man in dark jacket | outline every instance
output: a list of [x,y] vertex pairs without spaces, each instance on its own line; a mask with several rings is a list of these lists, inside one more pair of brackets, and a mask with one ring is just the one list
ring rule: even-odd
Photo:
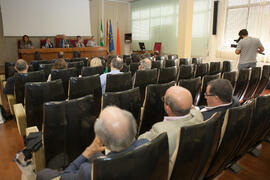
[[[15,69],[17,73],[27,73],[28,69],[28,65],[26,61],[22,59],[18,59],[16,63],[14,69]],[[14,87],[15,81],[14,76],[8,78],[4,89],[3,88],[3,93],[6,94],[12,94],[13,96],[14,92]]]
[[206,92],[204,95],[207,101],[207,106],[203,107],[201,105],[200,109],[203,115],[204,119],[205,120],[209,119],[214,113],[219,112],[223,112],[225,113],[228,108],[236,107],[240,105],[239,101],[235,98],[233,96],[233,88],[230,81],[225,79],[217,79],[209,82],[207,86]]

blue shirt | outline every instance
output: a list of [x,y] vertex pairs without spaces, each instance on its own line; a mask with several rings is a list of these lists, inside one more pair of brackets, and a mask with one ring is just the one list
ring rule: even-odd
[[123,73],[119,71],[121,70],[112,70],[111,72],[103,74],[100,76],[100,79],[102,91],[103,95],[105,92],[105,88],[107,76],[107,74],[118,74]]

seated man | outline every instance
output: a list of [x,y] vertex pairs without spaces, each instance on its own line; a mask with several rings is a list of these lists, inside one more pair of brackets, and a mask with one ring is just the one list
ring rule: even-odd
[[70,41],[71,40],[66,39],[66,35],[64,33],[62,36],[62,39],[59,40],[59,48],[69,48],[73,47]]
[[75,180],[85,180],[83,179],[91,180],[91,172],[92,164],[91,160],[99,155],[103,155],[101,152],[106,148],[111,152],[106,156],[109,157],[120,152],[126,152],[131,150],[147,142],[147,139],[137,140],[136,142],[135,138],[137,131],[137,127],[136,122],[133,116],[130,112],[120,109],[114,106],[109,106],[104,109],[100,114],[99,118],[95,121],[94,129],[96,137],[90,146],[88,146],[82,154],[76,159],[61,173],[57,171],[49,169],[45,169],[39,172],[37,176],[37,180],[48,180],[57,176],[61,176],[62,180],[70,179]]
[[105,88],[107,76],[107,74],[118,74],[123,73],[119,71],[122,69],[123,65],[123,60],[121,58],[117,57],[115,59],[114,57],[111,61],[110,68],[111,66],[111,72],[103,74],[100,77],[100,79],[102,90],[103,95],[105,92]]
[[[27,73],[28,69],[28,65],[27,62],[22,59],[18,59],[16,63],[14,68],[17,73]],[[6,94],[12,94],[13,96],[14,92],[14,88],[15,80],[14,76],[8,78],[4,89],[3,88],[3,93]]]
[[179,128],[190,125],[197,124],[203,122],[203,117],[199,110],[192,109],[192,96],[190,92],[186,89],[182,87],[178,86],[173,86],[168,89],[165,94],[164,99],[164,109],[168,116],[165,116],[163,121],[155,124],[152,127],[149,131],[139,136],[139,139],[143,139],[152,140],[162,133],[166,131],[168,135],[170,162],[170,166],[172,166],[174,162],[171,158],[176,148],[177,133]]
[[152,66],[152,64],[151,60],[147,59],[149,58],[144,58],[144,59],[140,61],[140,66],[139,64],[138,70],[150,70]]
[[58,54],[58,59],[60,59],[64,58],[64,52],[63,51],[59,51]]
[[93,47],[97,46],[97,43],[95,42],[95,38],[93,35],[88,41],[86,45],[88,47]]
[[219,112],[223,112],[225,113],[227,109],[232,107],[236,107],[240,105],[239,101],[237,99],[233,98],[233,88],[230,81],[226,79],[217,79],[209,82],[207,86],[206,93],[204,94],[207,101],[207,106],[205,107],[199,107],[203,115],[204,119],[205,120],[209,119],[214,113]]

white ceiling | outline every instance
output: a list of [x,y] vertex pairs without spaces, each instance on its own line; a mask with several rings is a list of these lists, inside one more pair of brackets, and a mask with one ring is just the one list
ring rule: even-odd
[[132,2],[136,0],[106,0],[109,1],[113,1],[126,2]]

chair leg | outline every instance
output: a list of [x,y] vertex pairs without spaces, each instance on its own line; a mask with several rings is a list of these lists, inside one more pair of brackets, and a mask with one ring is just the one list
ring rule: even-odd
[[249,151],[249,155],[250,154],[255,157],[259,157],[261,153],[260,150],[259,150],[256,148],[252,149]]
[[239,173],[243,168],[236,162],[232,164],[231,164],[228,169],[235,174]]

